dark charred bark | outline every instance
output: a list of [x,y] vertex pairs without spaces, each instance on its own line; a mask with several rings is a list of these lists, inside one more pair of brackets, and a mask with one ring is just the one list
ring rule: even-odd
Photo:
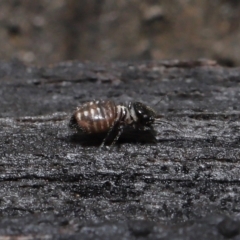
[[[181,62],[177,61],[98,64],[91,63],[69,62],[46,68],[27,67],[18,62],[0,63],[0,100],[1,104],[0,121],[0,185],[0,235],[7,237],[12,235],[18,237],[26,236],[30,238],[78,239],[81,235],[82,239],[123,239],[136,239],[140,237],[144,239],[222,239],[235,236],[239,233],[240,185],[240,121],[240,68],[223,68],[210,61]],[[87,139],[74,135],[68,128],[68,122],[75,107],[81,103],[94,99],[109,99],[122,103],[133,101],[139,101],[147,104],[155,109],[169,125],[164,123],[154,126],[156,141],[152,141],[150,133],[126,129],[122,139],[110,151],[98,148],[101,138],[96,141],[95,137]]]

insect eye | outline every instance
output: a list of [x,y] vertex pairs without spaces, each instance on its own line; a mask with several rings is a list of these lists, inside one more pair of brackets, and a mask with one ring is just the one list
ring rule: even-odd
[[155,114],[155,112],[151,109],[145,105],[141,103],[138,102],[133,104],[135,110],[140,123],[145,124],[149,124],[153,123]]

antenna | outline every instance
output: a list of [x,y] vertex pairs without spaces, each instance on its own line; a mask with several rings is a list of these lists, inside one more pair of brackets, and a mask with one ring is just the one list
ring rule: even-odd
[[175,125],[166,121],[162,120],[160,120],[160,116],[156,116],[155,119],[154,123],[152,124],[159,124],[163,123],[168,125],[174,128],[183,133],[185,133],[181,130]]

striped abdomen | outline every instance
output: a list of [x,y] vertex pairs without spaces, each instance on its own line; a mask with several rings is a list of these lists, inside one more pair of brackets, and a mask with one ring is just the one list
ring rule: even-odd
[[74,113],[70,121],[69,126],[76,129],[80,132],[82,132],[88,134],[106,132],[112,127],[117,117],[117,108],[114,102],[110,101],[94,101],[86,103],[79,107],[77,109]]

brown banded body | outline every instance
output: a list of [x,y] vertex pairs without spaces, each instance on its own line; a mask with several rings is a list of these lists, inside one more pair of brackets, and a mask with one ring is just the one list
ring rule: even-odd
[[88,102],[78,107],[73,114],[71,118],[69,123],[69,127],[78,131],[79,134],[88,135],[92,137],[92,134],[106,133],[106,136],[103,140],[101,146],[104,146],[107,141],[111,138],[111,135],[115,135],[110,145],[113,145],[119,138],[123,131],[126,126],[131,126],[136,129],[143,130],[153,130],[152,125],[155,124],[164,123],[164,121],[160,120],[155,111],[146,105],[140,102],[136,102],[130,103],[127,106],[122,104],[116,105],[113,101],[107,100],[103,101],[94,101]]
[[101,100],[103,101],[94,101],[88,102],[78,107],[74,113],[73,114],[69,124],[70,128],[74,128],[75,129],[80,133],[87,134],[91,134],[107,132],[112,128],[116,121],[116,119],[118,115],[118,109],[116,105],[113,101],[105,101]]

